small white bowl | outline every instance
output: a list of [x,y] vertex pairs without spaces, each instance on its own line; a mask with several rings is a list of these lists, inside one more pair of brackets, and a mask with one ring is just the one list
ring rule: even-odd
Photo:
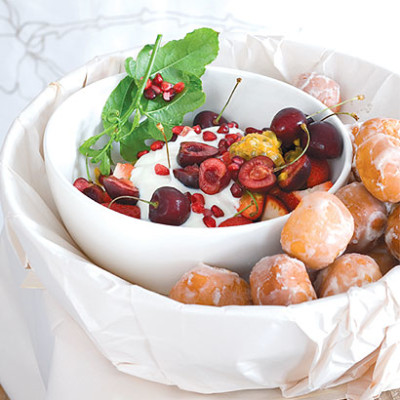
[[[44,145],[46,168],[51,189],[62,219],[72,237],[81,248],[96,264],[129,281],[166,295],[182,274],[200,262],[228,268],[246,276],[253,265],[262,257],[281,252],[280,235],[287,216],[243,226],[211,229],[169,226],[131,218],[112,211],[94,202],[74,188],[72,184],[78,176],[85,176],[85,158],[79,154],[78,148],[83,141],[101,130],[101,112],[107,97],[124,75],[118,75],[94,83],[71,96],[54,112],[46,128]],[[299,108],[306,114],[311,114],[325,107],[318,100],[288,84],[268,77],[247,72],[210,66],[202,78],[207,99],[204,106],[186,117],[188,125],[196,113],[203,109],[220,110],[238,77],[242,77],[242,82],[224,114],[225,118],[237,121],[240,127],[254,126],[260,128],[268,126],[276,112],[283,108],[291,106]],[[344,147],[341,157],[331,161],[333,186],[330,191],[334,192],[346,182],[350,171],[352,152],[351,142],[346,129],[337,117],[332,117],[328,120],[336,126],[343,137]],[[320,113],[321,118],[328,113]]]

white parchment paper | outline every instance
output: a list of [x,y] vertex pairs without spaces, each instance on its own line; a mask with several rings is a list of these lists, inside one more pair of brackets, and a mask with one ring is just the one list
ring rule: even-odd
[[[289,307],[231,307],[217,308],[179,304],[165,297],[128,283],[91,263],[74,243],[63,226],[52,199],[46,178],[42,149],[43,132],[50,115],[63,100],[87,84],[122,71],[124,58],[135,51],[96,59],[58,82],[53,83],[30,104],[13,125],[6,140],[1,157],[0,172],[1,199],[5,217],[6,234],[23,262],[28,263],[42,283],[83,328],[98,348],[119,370],[138,377],[202,393],[212,393],[261,388],[280,388],[285,397],[297,396],[348,383],[348,399],[366,399],[398,386],[400,381],[400,267],[393,269],[381,281],[363,288],[354,288],[345,294]],[[221,38],[221,52],[215,64],[260,73],[290,82],[301,72],[321,71],[341,83],[344,99],[362,93],[367,101],[351,105],[363,120],[375,116],[400,118],[400,103],[395,100],[400,88],[400,76],[348,56],[275,38],[254,37],[240,34],[223,34]]]

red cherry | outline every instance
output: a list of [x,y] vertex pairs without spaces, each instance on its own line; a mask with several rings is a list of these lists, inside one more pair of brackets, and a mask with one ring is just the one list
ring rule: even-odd
[[247,189],[251,191],[258,192],[266,192],[269,188],[273,186],[276,180],[276,177],[273,171],[274,167],[273,161],[269,158],[265,156],[257,156],[245,162],[242,166],[239,171],[238,179],[241,184]]
[[271,123],[271,129],[282,142],[283,146],[290,146],[296,138],[300,138],[303,131],[301,127],[302,124],[307,124],[307,118],[305,114],[301,111],[296,108],[289,107],[281,110],[275,115]]
[[230,173],[227,167],[224,162],[219,159],[215,158],[209,158],[201,163],[200,167],[199,176],[199,186],[201,190],[208,194],[215,194],[223,190],[228,184],[231,178]]

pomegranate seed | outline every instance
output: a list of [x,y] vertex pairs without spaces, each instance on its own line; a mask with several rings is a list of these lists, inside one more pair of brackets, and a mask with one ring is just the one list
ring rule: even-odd
[[237,122],[233,121],[232,121],[227,124],[229,128],[238,128],[239,126]]
[[225,137],[225,138],[230,146],[232,144],[237,141],[238,141],[239,137],[239,135],[235,134],[227,134]]
[[222,153],[221,158],[223,162],[227,165],[229,165],[230,164],[232,160],[231,161],[231,156],[229,152],[228,151],[224,151],[226,152]]
[[220,155],[227,151],[229,146],[228,142],[224,139],[221,139],[218,144],[218,148],[219,152]]
[[225,134],[229,133],[229,128],[227,124],[222,124],[217,131],[217,133],[220,133]]
[[235,184],[234,182],[230,188],[231,193],[233,197],[238,198],[242,197],[243,193],[244,195],[244,190],[239,184],[235,182]]
[[198,203],[204,206],[205,204],[205,200],[204,196],[200,193],[195,193],[191,196],[191,200],[192,204],[197,203]]
[[151,88],[147,88],[149,89],[144,90],[143,94],[146,99],[151,100],[155,99],[157,95],[155,91]]
[[174,126],[172,129],[172,133],[177,135],[181,135],[179,134],[182,132],[184,128],[184,126]]
[[245,161],[245,159],[239,156],[235,156],[232,158],[232,162],[233,162],[239,165],[239,166],[243,165],[243,164]]
[[157,163],[154,168],[156,174],[159,175],[165,176],[170,174],[170,173],[169,169],[165,166],[161,164]]
[[202,130],[200,125],[194,125],[192,129],[194,130],[196,134],[200,134]]
[[175,96],[175,93],[173,89],[171,89],[168,91],[163,92],[162,96],[164,100],[164,101],[168,102],[172,100]]
[[164,144],[164,142],[159,140],[158,140],[154,142],[150,145],[151,150],[154,151],[158,150],[162,148],[163,148]]
[[137,153],[137,159],[138,159],[144,155],[150,152],[148,151],[150,150],[144,150],[142,151],[141,151]]
[[168,91],[173,88],[173,84],[169,83],[170,82],[163,81],[160,86],[162,91]]
[[179,93],[183,91],[185,87],[185,86],[184,82],[179,82],[173,86],[174,89],[176,93]]
[[224,212],[221,208],[216,205],[213,205],[211,208],[211,210],[213,214],[216,218],[222,217],[224,216]]
[[161,89],[160,87],[153,84],[151,87],[151,89],[156,93],[154,94],[159,95],[161,93]]
[[262,131],[258,129],[251,127],[247,127],[245,130],[245,134],[257,133],[261,133]]
[[163,79],[160,73],[157,73],[153,79],[152,81],[154,85],[161,86],[161,85],[163,81]]
[[212,141],[217,139],[216,133],[215,135],[212,131],[204,131],[203,134],[203,140],[206,141]]
[[204,216],[207,217],[212,217],[213,215],[213,211],[212,213],[211,209],[208,209],[204,208],[203,213]]
[[202,214],[204,210],[204,205],[199,203],[192,203],[191,206],[191,208],[193,212],[198,214]]
[[207,227],[212,228],[216,227],[216,223],[215,219],[210,216],[206,216],[204,217],[203,218],[203,222]]
[[241,166],[235,163],[232,163],[228,165],[228,169],[231,173],[232,180],[233,179],[237,179],[238,177],[239,170]]
[[151,87],[152,83],[151,79],[148,79],[146,84],[145,89],[147,89]]

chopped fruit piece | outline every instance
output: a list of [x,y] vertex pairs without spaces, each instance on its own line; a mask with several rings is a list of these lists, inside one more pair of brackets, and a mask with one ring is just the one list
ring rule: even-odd
[[301,74],[297,77],[294,82],[294,86],[304,91],[312,96],[316,98],[328,107],[332,107],[331,110],[334,112],[338,112],[340,110],[340,106],[333,107],[341,102],[340,87],[338,83],[332,79],[322,74],[315,72]]
[[87,180],[87,179],[80,177],[82,178],[78,178],[74,181],[73,186],[77,188],[81,192],[92,184],[92,183]]
[[174,91],[177,93],[179,93],[183,91],[185,87],[185,86],[184,82],[180,82],[176,83],[173,87]]
[[268,193],[276,197],[282,201],[285,204],[289,211],[292,211],[297,207],[301,200],[294,192],[285,192],[281,190],[278,186],[273,186]]
[[290,255],[299,259],[305,263],[309,268],[318,270],[327,266],[343,253],[351,239],[354,231],[354,221],[352,215],[341,201],[334,195],[330,193],[318,191],[307,195],[290,215],[282,230],[281,237],[281,243],[283,250]]
[[251,304],[250,291],[248,283],[240,277],[237,273],[221,268],[212,267],[205,264],[199,264],[197,267],[184,274],[171,290],[169,295],[172,299],[188,304],[197,304],[213,306],[242,305],[247,305]]
[[263,131],[252,127],[247,127],[245,130],[245,134],[257,133],[261,134],[262,132]]
[[290,257],[285,254],[276,255],[262,258],[253,268],[250,275],[250,283],[252,299],[255,305],[279,305],[286,306],[300,303],[316,299],[316,294],[310,280],[304,263],[300,261]]
[[219,224],[219,227],[224,227],[235,226],[251,224],[253,221],[240,215],[238,215],[227,219]]
[[224,189],[228,185],[231,178],[230,173],[226,165],[220,159],[214,158],[209,158],[200,164],[199,179],[199,186],[201,190],[208,194],[214,194],[218,193]]
[[92,184],[86,188],[84,188],[81,192],[93,200],[98,203],[102,203],[104,202],[111,201],[111,199],[109,195],[99,186],[95,184]]
[[140,214],[140,209],[139,207],[135,205],[121,204],[115,202],[110,205],[110,202],[105,202],[107,203],[102,203],[102,205],[112,210],[117,212],[131,217],[140,219],[141,213]]
[[289,192],[300,189],[306,184],[306,182],[310,175],[311,167],[311,163],[309,159],[305,154],[300,159],[284,168],[278,177],[277,181],[280,188],[285,191]]
[[168,102],[172,100],[175,96],[176,94],[172,88],[171,90],[163,92],[162,95],[162,96],[164,100],[164,101]]
[[360,287],[372,282],[379,280],[382,276],[378,265],[371,257],[364,255],[353,253],[346,254],[338,258],[326,268],[319,272],[315,284],[317,291],[319,297],[325,297],[345,292],[351,287],[356,286]]
[[150,150],[144,150],[137,153],[137,159],[141,158],[142,156],[150,152],[148,151]]
[[220,125],[219,130],[218,128],[217,133],[225,134],[229,133],[229,128],[227,124],[225,122],[224,124]]
[[212,228],[216,227],[216,222],[214,218],[210,216],[205,216],[204,215],[203,220],[204,223],[207,227]]
[[200,134],[202,130],[201,126],[199,125],[194,125],[192,129],[194,130],[196,134]]
[[156,92],[151,87],[145,90],[144,90],[143,94],[146,99],[151,100],[155,99],[157,96]]
[[165,143],[162,141],[158,140],[154,142],[150,145],[151,150],[154,151],[161,149],[162,149]]
[[133,168],[134,168],[132,164],[128,163],[117,163],[117,164],[113,173],[113,177],[114,176],[119,179],[122,178],[129,179],[131,175]]
[[192,188],[199,188],[199,166],[196,164],[192,165],[189,165],[183,168],[173,169],[173,173],[176,179],[177,179],[186,186]]
[[282,201],[275,197],[271,195],[266,195],[264,210],[262,214],[261,220],[263,221],[272,219],[286,215],[290,212],[289,211],[288,209]]
[[309,157],[311,165],[311,169],[309,177],[306,184],[307,188],[310,188],[320,184],[330,179],[330,167],[328,161],[325,159],[316,159]]
[[161,86],[161,85],[163,81],[162,75],[159,73],[157,73],[153,79],[152,81],[154,85]]
[[240,198],[243,194],[244,192],[244,188],[239,184],[235,182],[235,184],[234,182],[230,188],[230,189],[232,196],[236,198]]
[[202,214],[204,211],[205,201],[204,196],[200,193],[193,193],[195,194],[191,195],[191,208],[194,213]]
[[217,139],[217,138],[216,134],[210,131],[204,131],[203,134],[203,140],[206,141],[213,141]]
[[226,134],[225,137],[229,145],[229,146],[241,139],[242,136],[238,134]]
[[258,193],[254,193],[250,194],[246,192],[240,199],[240,204],[238,209],[238,213],[240,212],[242,216],[252,220],[256,220],[262,215],[264,205],[265,195]]
[[165,166],[161,164],[157,163],[154,167],[154,170],[157,175],[160,175],[165,176],[170,174],[170,173],[169,169]]
[[221,154],[221,158],[223,162],[227,165],[229,165],[232,161],[230,154],[228,151],[225,151],[225,152]]
[[[114,176],[109,176],[103,179],[103,184],[107,192],[112,199],[122,196],[126,196],[139,197],[139,191],[130,180],[126,179],[119,179]],[[122,204],[136,204],[137,199],[129,198],[124,198],[117,201]]]
[[238,128],[239,126],[237,122],[233,121],[232,121],[227,124],[229,128]]
[[216,205],[213,205],[211,208],[212,214],[213,212],[214,217],[219,218],[224,216],[224,212],[221,208]]
[[150,88],[150,90],[152,90],[155,94],[156,96],[160,94],[161,92],[161,88],[158,86],[153,84]]
[[269,157],[263,156],[258,156],[247,161],[243,164],[239,172],[238,179],[241,184],[247,189],[251,191],[260,192],[265,192],[271,187],[272,187],[276,180],[276,176],[273,172],[274,163]]
[[150,79],[148,79],[146,84],[145,89],[146,89],[150,88],[152,84],[152,80]]
[[181,143],[177,157],[177,161],[180,166],[184,167],[188,165],[199,164],[205,160],[209,158],[214,157],[218,154],[218,149],[215,147],[205,144],[206,143],[193,142],[187,141],[189,142],[183,142]]
[[160,87],[162,91],[168,91],[173,88],[173,84],[172,84],[168,82],[164,81],[162,82]]

